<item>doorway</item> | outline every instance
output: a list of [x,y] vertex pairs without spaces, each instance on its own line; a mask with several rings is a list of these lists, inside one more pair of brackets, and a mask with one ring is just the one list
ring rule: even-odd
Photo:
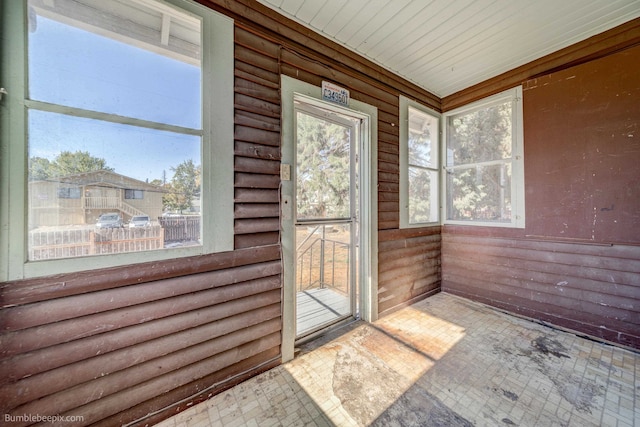
[[294,119],[295,171],[293,182],[296,203],[294,211],[294,243],[296,319],[296,340],[301,339],[340,321],[358,317],[358,274],[359,220],[359,193],[358,189],[360,129],[363,124],[363,118],[345,114],[329,105],[312,104],[302,97],[294,97]]
[[376,129],[377,109],[369,105],[351,100],[348,108],[320,100],[320,88],[283,76],[282,81],[283,118],[281,207],[283,274],[283,333],[282,356],[284,362],[293,358],[295,343],[309,338],[336,324],[358,318],[372,322],[377,316],[377,243]]

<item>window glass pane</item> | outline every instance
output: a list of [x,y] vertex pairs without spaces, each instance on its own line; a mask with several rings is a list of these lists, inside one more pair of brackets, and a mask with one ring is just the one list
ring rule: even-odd
[[125,192],[125,199],[143,199],[144,197],[144,191],[142,190],[126,189]]
[[438,173],[437,171],[414,167],[409,167],[409,183],[408,187],[409,193],[409,223],[414,224],[432,222],[438,221],[438,205],[436,197],[437,193]]
[[437,118],[408,106],[409,130],[408,134],[409,138],[408,142],[409,164],[411,165],[427,167],[437,167],[438,118]]
[[351,189],[350,182],[351,177],[350,166],[350,150],[351,134],[350,127],[345,126],[298,111],[297,118],[297,219],[350,218],[350,210]]
[[490,165],[480,165],[454,169],[447,172],[448,204],[448,219],[457,220],[511,222],[511,187],[512,175],[510,162]]
[[199,20],[160,3],[151,1],[146,3],[111,1],[93,2],[88,6],[86,0],[57,2],[41,0],[29,0],[29,97],[34,100],[197,129],[201,128],[201,93],[200,42],[201,24]]
[[[29,174],[28,178],[29,238],[29,260],[35,260],[97,254],[157,249],[200,244],[200,177],[201,141],[200,137],[33,110],[29,110]],[[135,215],[148,215],[152,221],[152,227],[128,231],[129,221]],[[168,210],[184,220],[179,224],[164,224],[159,218]],[[69,197],[58,197],[65,193]]]
[[489,161],[510,158],[511,154],[512,139],[511,130],[511,101],[471,112],[449,117],[448,122],[449,129],[448,134],[447,166]]
[[81,189],[77,187],[59,187],[58,190],[58,197],[60,198],[75,199],[79,199],[81,196]]

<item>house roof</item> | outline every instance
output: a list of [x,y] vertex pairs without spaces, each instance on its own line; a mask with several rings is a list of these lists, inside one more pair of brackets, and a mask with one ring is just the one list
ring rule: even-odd
[[119,174],[118,173],[106,170],[100,170],[98,171],[94,171],[70,175],[56,178],[57,182],[78,185],[106,185],[119,188],[158,191],[162,191],[162,189],[158,186]]
[[359,54],[440,97],[445,97],[632,20],[640,17],[640,6],[637,0],[365,0],[257,0],[262,4]]

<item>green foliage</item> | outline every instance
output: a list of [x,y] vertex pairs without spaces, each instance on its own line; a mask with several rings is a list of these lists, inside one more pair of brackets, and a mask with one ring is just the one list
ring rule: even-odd
[[169,191],[163,198],[163,204],[165,209],[171,211],[176,211],[180,213],[193,207],[193,200],[200,197],[201,181],[201,167],[194,164],[193,160],[189,159],[181,163],[176,167],[171,169],[174,173],[172,180],[164,186]]
[[298,112],[297,117],[297,133],[298,139],[297,148],[297,205],[299,218],[333,218],[350,216],[350,133],[347,127],[314,117],[306,113]]
[[465,220],[510,221],[510,195],[511,169],[508,161],[502,163],[502,159],[511,159],[512,136],[511,131],[511,103],[504,103],[455,117],[449,118],[449,140],[447,156],[447,166],[473,164],[468,167],[456,168],[448,172],[448,195],[449,211],[452,219]]
[[432,212],[432,182],[437,183],[437,172],[430,169],[437,163],[433,161],[432,156],[436,156],[436,153],[432,153],[433,143],[438,141],[437,134],[432,142],[432,130],[437,133],[437,124],[434,128],[433,118],[419,112],[414,113],[410,108],[410,122],[408,144],[408,194],[409,224],[432,222],[437,219],[437,212]]
[[409,166],[409,185],[408,189],[409,193],[409,222],[413,224],[418,223],[426,223],[434,220],[435,213],[431,213],[431,181],[433,174],[438,173],[425,169]]
[[82,173],[102,170],[113,171],[113,168],[108,167],[105,159],[92,156],[89,152],[83,151],[69,152],[71,151],[62,151],[53,161],[40,157],[31,157],[29,163],[29,180],[46,180],[71,175]]
[[31,157],[29,164],[29,181],[46,180],[51,177],[53,168],[50,161],[48,159],[40,157]]

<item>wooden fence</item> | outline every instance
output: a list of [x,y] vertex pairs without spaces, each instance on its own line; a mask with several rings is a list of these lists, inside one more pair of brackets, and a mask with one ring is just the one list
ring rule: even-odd
[[200,216],[180,216],[176,217],[159,217],[158,220],[161,226],[164,230],[164,236],[165,242],[196,242],[200,240]]
[[160,249],[164,248],[164,228],[156,226],[144,228],[117,228],[97,230],[91,229],[84,229],[52,230],[46,231],[36,230],[29,232],[29,257],[30,261],[104,254],[132,252]]

